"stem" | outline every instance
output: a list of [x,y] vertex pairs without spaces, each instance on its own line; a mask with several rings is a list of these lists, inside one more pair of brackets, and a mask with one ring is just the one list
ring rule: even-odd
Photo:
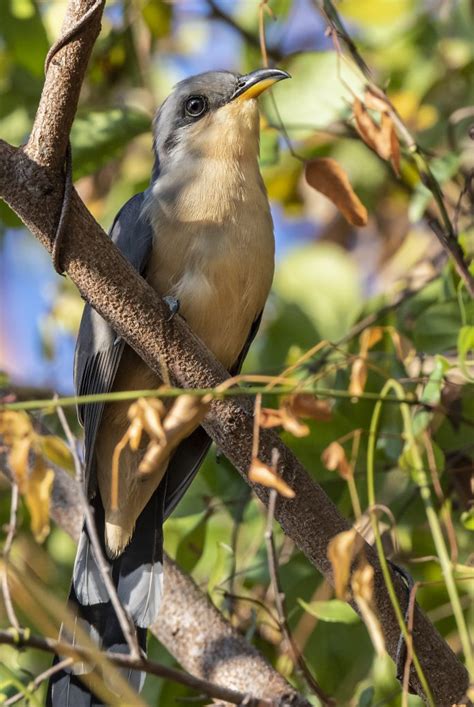
[[[411,642],[411,638],[406,627],[393,584],[390,571],[385,556],[381,537],[379,531],[377,519],[374,509],[376,505],[374,477],[375,462],[374,464],[376,435],[382,407],[383,399],[390,388],[397,390],[399,386],[394,380],[388,380],[381,391],[381,399],[375,404],[370,427],[367,454],[367,474],[368,498],[371,522],[374,534],[377,553],[386,586],[399,627],[408,646]],[[425,676],[413,647],[412,648],[412,659],[416,671],[430,707],[435,707],[435,703]]]
[[[313,385],[288,384],[275,387],[270,390],[266,390],[260,386],[237,387],[220,390],[216,388],[196,388],[188,389],[176,388],[137,390],[78,396],[69,396],[53,399],[44,399],[4,403],[0,406],[0,410],[24,411],[73,406],[106,402],[115,402],[152,397],[162,399],[175,398],[184,394],[197,397],[212,396],[215,400],[229,397],[252,396],[263,394],[277,397],[294,393],[311,393],[317,396],[342,399],[349,399],[355,403],[361,400],[379,401],[381,397],[379,393],[366,392],[355,395],[347,391],[327,388],[319,388]],[[430,405],[424,403],[411,393],[402,400],[406,405],[422,405],[427,409],[431,409]],[[396,396],[388,397],[383,401],[400,404],[400,400]]]

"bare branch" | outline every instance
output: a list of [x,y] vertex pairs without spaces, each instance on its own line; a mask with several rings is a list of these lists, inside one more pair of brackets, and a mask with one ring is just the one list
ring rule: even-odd
[[2,583],[2,591],[5,608],[9,622],[17,631],[20,630],[20,625],[12,603],[8,579],[8,562],[11,549],[16,532],[18,504],[19,502],[19,493],[18,484],[14,482],[12,484],[10,516],[9,520],[7,536],[5,542],[3,552]]
[[[144,658],[135,658],[129,655],[107,652],[107,659],[116,666],[136,669],[186,686],[205,694],[211,698],[223,700],[232,704],[244,704],[250,707],[274,707],[275,703],[264,699],[251,697],[248,693],[243,693],[221,686],[216,685],[206,680],[196,677],[184,672]],[[94,656],[90,651],[78,646],[73,646],[68,643],[42,637],[22,631],[17,635],[0,629],[0,644],[10,645],[18,649],[25,648],[33,648],[63,656],[64,655],[77,659],[91,660]]]

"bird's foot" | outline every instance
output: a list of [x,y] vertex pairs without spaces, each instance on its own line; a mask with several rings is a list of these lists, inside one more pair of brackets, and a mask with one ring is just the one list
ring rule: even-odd
[[170,311],[170,315],[166,321],[168,322],[172,320],[175,315],[179,312],[180,307],[180,303],[178,299],[172,296],[168,295],[163,297],[163,301],[165,302],[168,307]]

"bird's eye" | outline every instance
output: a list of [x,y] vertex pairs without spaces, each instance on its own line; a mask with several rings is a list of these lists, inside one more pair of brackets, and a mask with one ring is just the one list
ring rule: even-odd
[[203,96],[196,95],[188,98],[185,103],[185,111],[188,116],[195,118],[200,116],[207,110],[208,106],[207,99]]

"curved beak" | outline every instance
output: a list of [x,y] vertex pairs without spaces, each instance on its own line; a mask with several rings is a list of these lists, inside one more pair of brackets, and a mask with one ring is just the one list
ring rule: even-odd
[[231,98],[231,101],[236,99],[241,100],[247,100],[258,97],[264,91],[269,88],[275,83],[281,80],[291,78],[290,74],[282,70],[276,69],[259,69],[248,74],[241,76],[238,81],[237,87]]

